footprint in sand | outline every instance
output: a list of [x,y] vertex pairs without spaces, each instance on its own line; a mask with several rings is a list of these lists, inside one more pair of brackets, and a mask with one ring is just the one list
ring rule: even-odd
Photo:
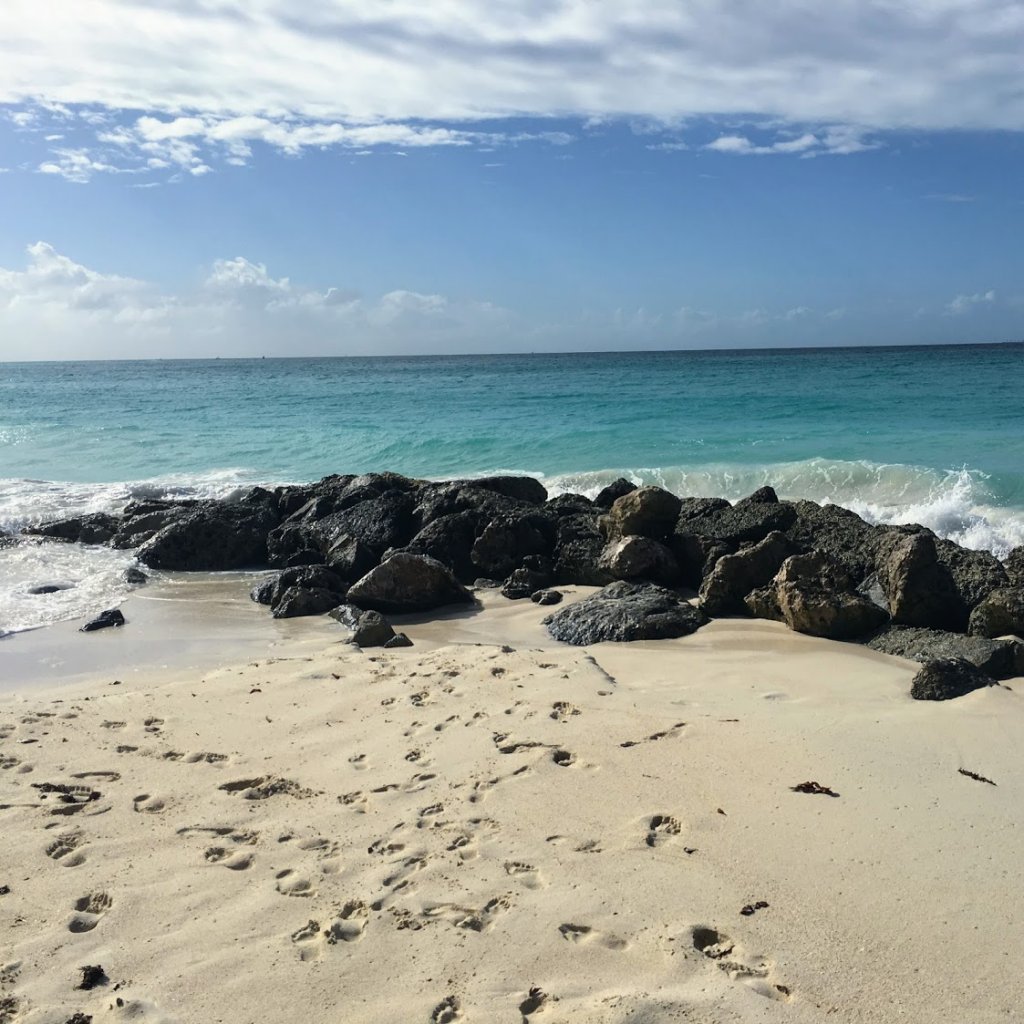
[[682,830],[681,823],[675,818],[668,815],[656,814],[649,819],[648,829],[645,839],[647,846],[654,848],[679,835]]
[[529,889],[537,889],[541,887],[542,881],[540,873],[534,866],[523,862],[513,861],[508,861],[503,864],[505,872]]
[[738,944],[727,935],[712,927],[700,925],[691,929],[691,940],[694,948],[710,960],[733,980],[743,984],[759,995],[776,1001],[787,1002],[791,1001],[791,991],[788,986],[774,982],[772,978],[772,964],[760,957],[747,957]]
[[207,862],[219,864],[233,871],[247,870],[252,864],[255,858],[253,853],[240,851],[232,853],[224,847],[214,846],[206,850],[204,856]]
[[106,720],[101,723],[101,727],[114,730],[120,730],[126,728],[127,723],[124,721]]
[[453,995],[449,995],[434,1008],[429,1019],[431,1024],[450,1024],[461,1019],[460,1004],[459,1000]]
[[552,710],[549,717],[557,721],[566,722],[571,716],[576,716],[581,714],[580,709],[574,705],[566,701],[557,701],[552,706]]
[[365,903],[354,900],[346,903],[339,913],[338,918],[327,930],[327,943],[332,944],[339,942],[356,942],[362,938],[366,928],[369,917],[369,909]]
[[80,898],[75,903],[74,908],[76,912],[69,922],[68,927],[69,932],[78,934],[92,931],[99,923],[100,919],[110,908],[113,902],[111,897],[105,892],[94,892]]
[[323,948],[323,938],[318,921],[312,919],[305,925],[290,935],[292,943],[296,945],[301,961],[306,962],[317,960],[322,956]]
[[565,750],[559,749],[552,752],[552,761],[557,765],[561,767],[568,767],[575,763],[576,759],[575,755]]
[[364,770],[369,767],[366,755],[364,754],[357,754],[348,758],[348,762],[357,770]]
[[519,1011],[523,1018],[524,1022],[531,1016],[541,1011],[545,1006],[549,998],[545,992],[538,987],[535,986],[530,988],[525,999],[521,1001],[518,1007]]
[[85,862],[86,856],[79,848],[82,842],[81,833],[66,833],[59,836],[45,848],[46,855],[64,867],[76,867]]
[[145,813],[160,813],[164,811],[166,807],[166,803],[163,798],[152,796],[148,794],[140,794],[133,799],[133,808],[136,812]]
[[164,720],[156,717],[150,717],[145,720],[144,727],[146,732],[155,734],[160,732],[162,727],[164,724]]
[[382,881],[385,888],[394,888],[400,883],[404,883],[413,874],[423,869],[427,863],[427,859],[422,856],[414,856],[404,860],[398,870]]
[[611,950],[620,951],[628,948],[628,941],[612,934],[605,933],[586,925],[571,923],[565,923],[559,926],[559,931],[563,938],[574,944],[581,945],[596,942]]
[[185,756],[185,762],[192,764],[200,763],[213,764],[222,764],[228,760],[228,755],[210,752],[196,752]]
[[283,895],[292,897],[307,898],[315,896],[318,891],[311,880],[300,875],[289,868],[278,873],[276,884],[276,890]]

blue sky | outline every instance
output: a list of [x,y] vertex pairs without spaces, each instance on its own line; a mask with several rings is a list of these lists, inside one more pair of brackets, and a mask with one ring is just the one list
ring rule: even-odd
[[374,7],[345,0],[314,0],[296,17],[285,0],[101,0],[71,8],[58,28],[28,0],[7,0],[0,22],[0,359],[603,349],[993,341],[1024,338],[1024,66],[1024,6],[999,0],[891,0],[821,4],[716,0],[585,4],[567,0],[514,4],[455,0]]

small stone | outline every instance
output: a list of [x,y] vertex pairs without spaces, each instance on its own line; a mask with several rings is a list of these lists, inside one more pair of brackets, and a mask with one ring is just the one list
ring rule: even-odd
[[411,640],[405,633],[397,633],[383,645],[385,649],[390,649],[414,646]]
[[363,612],[360,616],[349,642],[362,648],[383,646],[393,639],[396,635],[389,621],[379,612],[371,610]]
[[109,609],[104,611],[81,627],[79,631],[84,632],[91,632],[106,628],[117,627],[124,625],[126,621],[123,615],[119,609]]
[[96,987],[107,983],[108,978],[102,966],[96,965],[88,965],[80,968],[82,974],[82,978],[77,988],[81,990],[91,990]]
[[125,569],[122,575],[123,582],[133,585],[144,585],[149,579],[148,575],[136,567],[132,566]]
[[531,596],[531,601],[543,606],[555,605],[561,602],[563,598],[562,592],[554,589],[542,589],[534,592]]

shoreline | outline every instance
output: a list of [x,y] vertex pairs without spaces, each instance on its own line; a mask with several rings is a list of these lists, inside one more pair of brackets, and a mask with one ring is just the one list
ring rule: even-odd
[[[19,1024],[63,1024],[72,1013],[179,1024],[216,1019],[366,1023],[388,1020],[558,1024],[690,1020],[712,1023],[913,1020],[918,1024],[946,1022],[951,1007],[970,1007],[971,1024],[994,1024],[1015,1007],[1024,922],[1007,897],[1024,851],[1024,835],[1014,827],[1024,771],[1014,753],[1024,738],[1018,680],[944,704],[914,702],[906,692],[917,665],[854,645],[802,636],[770,621],[721,619],[682,639],[573,647],[545,638],[543,608],[488,593],[477,611],[404,626],[417,646],[397,651],[362,651],[339,642],[345,632],[289,634],[270,651],[210,670],[141,671],[114,688],[107,672],[54,688],[34,687],[0,695],[0,858],[9,951],[0,965],[0,999],[12,999]],[[87,787],[97,798],[71,805],[32,787],[42,783]],[[101,964],[110,982],[91,992],[75,991],[82,964]],[[837,799],[790,792],[807,779],[835,789]],[[962,776],[961,767],[998,783],[992,787]],[[969,936],[969,958],[952,936]]]

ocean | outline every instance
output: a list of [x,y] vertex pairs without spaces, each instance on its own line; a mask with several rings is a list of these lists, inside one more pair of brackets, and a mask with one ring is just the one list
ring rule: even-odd
[[[1003,554],[1024,540],[1024,344],[975,346],[482,356],[37,363],[0,363],[0,529],[16,532],[28,523],[86,511],[113,510],[140,496],[229,496],[251,485],[307,481],[329,474],[387,469],[418,477],[441,478],[503,472],[535,475],[554,493],[569,490],[591,495],[617,476],[664,486],[681,495],[740,497],[768,483],[782,496],[841,504],[876,522],[923,524],[962,544]],[[132,554],[101,549],[25,544],[0,550],[0,631],[17,631],[80,615],[115,602],[125,592],[119,576]],[[57,595],[29,595],[31,586],[54,582],[75,584]]]

